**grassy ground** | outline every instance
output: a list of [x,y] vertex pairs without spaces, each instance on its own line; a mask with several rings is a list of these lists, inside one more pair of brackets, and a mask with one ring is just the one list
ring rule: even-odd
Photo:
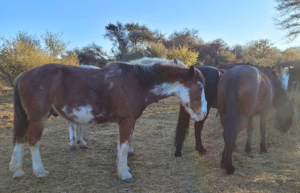
[[[45,179],[38,179],[32,174],[31,157],[28,147],[26,147],[23,162],[23,169],[26,175],[24,178],[16,180],[12,178],[13,174],[9,170],[9,164],[13,150],[12,137],[13,101],[11,92],[0,93],[0,192],[143,192],[300,192],[300,138],[299,123],[295,121],[293,126],[288,133],[283,134],[272,128],[273,117],[271,112],[268,122],[266,141],[267,148],[269,152],[264,154],[259,154],[259,125],[255,123],[252,141],[252,153],[244,153],[244,147],[246,140],[245,130],[240,133],[236,143],[237,149],[233,154],[233,163],[239,174],[229,176],[219,165],[224,144],[222,136],[222,128],[219,122],[219,118],[214,118],[216,111],[212,110],[204,126],[203,135],[204,146],[209,151],[204,155],[200,156],[195,150],[194,133],[191,121],[191,127],[183,149],[183,156],[175,159],[173,143],[179,108],[179,101],[173,97],[160,101],[149,106],[137,122],[133,137],[133,147],[136,155],[129,158],[128,162],[131,172],[137,181],[129,185],[118,179],[116,173],[116,152],[118,129],[116,124],[106,124],[95,126],[84,126],[83,136],[89,148],[85,150],[76,149],[72,151],[68,149],[68,134],[67,123],[64,119],[51,117],[47,122],[42,138],[40,151],[45,169],[49,172],[50,176]],[[300,108],[300,99],[298,98],[296,107]]]

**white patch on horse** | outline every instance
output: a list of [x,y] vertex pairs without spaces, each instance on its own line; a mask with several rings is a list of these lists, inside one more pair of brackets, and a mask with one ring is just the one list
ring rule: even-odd
[[91,65],[81,65],[78,67],[82,68],[91,69],[99,69],[101,68]]
[[286,89],[288,88],[289,74],[283,74],[282,77],[283,84]]
[[41,161],[41,158],[39,150],[40,142],[38,142],[35,146],[31,147],[30,148],[32,158],[32,162],[33,170],[34,174],[38,177],[45,177],[49,174],[48,173],[44,168]]
[[16,144],[14,148],[14,150],[10,164],[10,171],[14,172],[14,178],[24,176],[25,174],[22,169],[22,161],[24,153],[24,144]]
[[205,95],[205,89],[204,88],[202,89],[201,100],[202,105],[201,109],[201,113],[205,113],[206,115],[207,111],[207,101]]
[[113,86],[113,82],[108,83],[110,84],[109,87],[110,90]]
[[65,105],[62,109],[66,114],[72,118],[73,118],[74,122],[80,124],[90,124],[91,122],[94,118],[93,114],[91,113],[93,109],[92,108],[90,105],[86,105],[88,106],[83,106],[77,107],[73,109],[71,114],[68,114],[66,110],[67,110],[67,107]]
[[150,90],[150,92],[154,93],[156,95],[165,95],[169,96],[173,94],[179,90],[182,85],[177,81],[178,82],[172,83],[163,83],[159,85],[155,85],[153,89]]

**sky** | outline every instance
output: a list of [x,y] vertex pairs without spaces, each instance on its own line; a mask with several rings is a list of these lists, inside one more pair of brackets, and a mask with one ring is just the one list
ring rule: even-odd
[[280,50],[284,50],[290,47],[295,47],[300,45],[300,38],[288,43],[285,37],[286,32],[276,29],[273,18],[278,13],[275,9],[276,4],[275,0],[250,0],[246,1],[236,0],[229,0],[225,1],[221,0],[157,0],[90,0],[85,1],[73,0],[71,1],[67,0],[12,0],[1,2],[0,13],[0,37],[10,38],[15,37],[18,31],[25,31],[32,35],[40,36],[46,33],[46,30],[56,33],[62,33],[62,36],[66,42],[70,42],[67,49],[81,48],[90,44],[93,42],[102,47],[104,51],[110,51],[112,46],[111,42],[103,37],[105,33],[105,26],[111,23],[115,24],[118,21],[124,24],[133,22],[142,25],[146,25],[151,31],[158,30],[167,37],[176,31],[179,32],[185,29],[194,29],[199,31],[198,36],[206,43],[221,38],[231,47],[237,44],[244,45],[253,40],[268,39]]

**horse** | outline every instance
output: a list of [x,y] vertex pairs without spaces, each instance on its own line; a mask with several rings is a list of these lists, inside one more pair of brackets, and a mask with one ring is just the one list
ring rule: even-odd
[[288,80],[288,84],[287,88],[289,92],[294,91],[294,90],[298,91],[298,87],[300,82],[300,66],[297,66],[293,67],[288,67],[288,76],[289,74]]
[[[201,139],[201,132],[203,128],[204,123],[209,113],[211,107],[216,108],[217,108],[217,86],[220,78],[223,72],[223,71],[220,70],[216,68],[207,66],[197,66],[196,68],[201,71],[205,79],[205,97],[207,101],[207,114],[204,119],[200,121],[196,121],[194,124],[195,134],[196,146],[196,150],[200,153],[198,154],[202,154],[206,153],[206,149],[203,147]],[[175,153],[175,157],[181,157],[182,155],[181,150],[182,152],[182,146],[187,132],[189,127],[190,117],[189,113],[188,113],[182,105],[180,105],[180,109],[177,126],[176,128],[175,145],[176,149]]]
[[221,167],[226,169],[228,174],[235,174],[237,173],[232,163],[232,154],[236,139],[239,131],[247,125],[247,140],[245,149],[246,153],[251,151],[251,136],[253,128],[252,121],[254,115],[260,115],[260,129],[261,135],[260,150],[262,153],[267,152],[265,144],[266,122],[268,112],[271,106],[275,107],[276,111],[275,121],[276,120],[274,127],[285,133],[292,125],[293,111],[293,104],[294,100],[289,100],[285,89],[278,77],[274,75],[262,67],[242,65],[227,70],[221,77],[218,84],[217,93],[218,91],[217,102],[220,114],[220,120],[224,130],[223,134],[225,145],[224,150],[222,154]]
[[[70,134],[70,138],[69,149],[73,150],[76,149],[76,143],[79,144],[80,149],[86,149],[88,148],[82,137],[82,129],[81,131],[82,126],[81,125],[70,122],[68,122]],[[164,65],[172,65],[178,67],[187,68],[187,67],[182,61],[178,60],[175,57],[174,61],[165,59],[163,58],[153,58],[143,57],[143,58],[129,62],[128,63],[128,64],[135,65],[153,65],[157,63],[160,63]],[[97,69],[101,69],[97,67],[92,65],[81,65],[79,67],[84,68]],[[128,156],[132,156],[134,155],[131,145],[129,148],[130,150],[128,154]],[[58,113],[53,112],[55,113],[51,113],[55,116],[58,116]]]
[[[79,145],[80,149],[86,149],[88,148],[85,142],[82,137],[82,132],[81,134],[82,126],[80,124],[72,123],[73,122],[68,122],[70,138],[69,147],[70,150],[76,149],[76,142]],[[99,69],[101,68],[91,65],[81,65],[78,67],[82,68],[93,69]]]
[[122,180],[126,182],[134,182],[134,177],[130,174],[127,162],[128,151],[131,144],[131,136],[136,121],[148,105],[170,96],[177,96],[186,110],[194,120],[198,121],[203,119],[207,114],[206,105],[201,105],[206,103],[204,87],[205,85],[205,80],[201,72],[193,67],[185,68],[163,65],[159,63],[150,66],[132,65],[120,62],[114,62],[101,69],[84,69],[76,67],[59,64],[47,64],[28,71],[19,76],[16,80],[14,88],[14,149],[10,165],[10,169],[14,174],[14,178],[24,176],[25,174],[22,169],[22,160],[24,152],[24,144],[28,141],[32,158],[33,172],[38,177],[47,177],[48,173],[42,164],[39,150],[44,124],[53,109],[66,119],[71,122],[78,124],[93,124],[95,125],[108,122],[118,122],[119,132],[117,150],[117,176]]

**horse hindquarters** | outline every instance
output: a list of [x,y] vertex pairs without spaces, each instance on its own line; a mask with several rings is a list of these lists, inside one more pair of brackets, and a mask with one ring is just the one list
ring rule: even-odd
[[49,174],[44,168],[42,164],[40,155],[39,150],[40,139],[42,134],[43,128],[43,122],[46,118],[46,113],[43,119],[34,119],[35,121],[30,120],[30,119],[22,104],[19,90],[20,78],[24,76],[22,75],[16,79],[16,83],[14,89],[14,143],[15,145],[14,150],[10,164],[10,170],[14,172],[14,178],[23,176],[25,174],[22,170],[22,162],[24,151],[24,143],[29,142],[32,158],[33,172],[39,177],[45,177]]

